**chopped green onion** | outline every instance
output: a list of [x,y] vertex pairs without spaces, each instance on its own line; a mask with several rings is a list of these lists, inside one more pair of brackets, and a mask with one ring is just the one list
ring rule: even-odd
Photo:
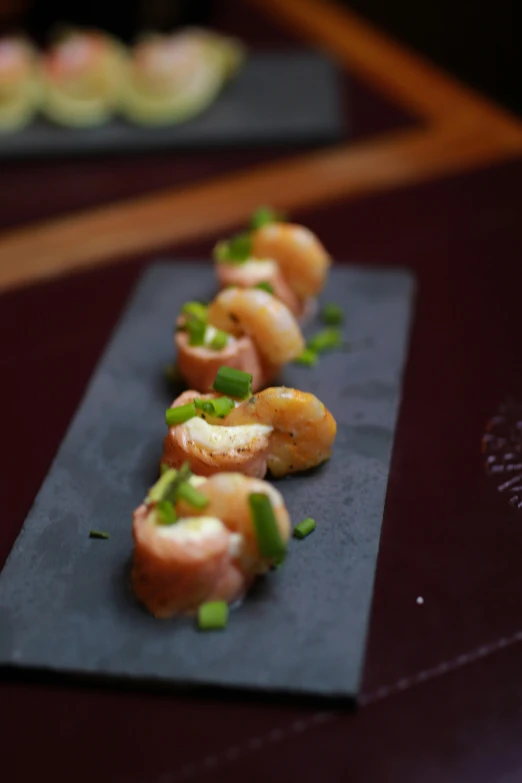
[[146,500],[147,504],[153,502],[158,503],[164,500],[168,500],[172,503],[175,502],[177,489],[180,484],[191,479],[190,465],[186,461],[178,471],[174,469],[167,468],[162,474],[156,483],[149,490]]
[[197,410],[200,410],[209,415],[216,417],[223,418],[235,407],[233,401],[226,396],[211,400],[194,399],[194,402]]
[[293,531],[293,535],[295,538],[302,539],[309,535],[316,527],[316,523],[314,519],[310,517],[308,517],[296,526]]
[[246,233],[242,233],[234,236],[228,240],[219,242],[214,249],[214,256],[216,260],[221,263],[244,263],[252,255],[252,240],[250,234]]
[[253,287],[255,288],[263,290],[270,294],[273,294],[274,292],[273,286],[267,281],[262,281],[258,283]]
[[343,345],[342,335],[339,329],[333,328],[328,328],[319,332],[310,339],[307,344],[308,348],[319,353],[332,349],[339,348]]
[[110,534],[106,532],[95,530],[91,530],[89,534],[89,537],[95,539],[102,539],[106,540],[110,538]]
[[311,367],[316,365],[318,360],[317,352],[308,348],[305,348],[303,352],[293,362],[306,366]]
[[163,500],[158,502],[155,509],[157,516],[158,524],[169,526],[177,522],[177,516],[172,502],[168,500]]
[[169,466],[165,463],[161,463],[160,466],[160,475],[163,475],[168,469],[169,471]]
[[269,207],[262,206],[253,213],[250,223],[251,228],[255,230],[272,223],[282,221],[283,215],[277,213]]
[[177,364],[168,364],[164,366],[164,374],[165,378],[169,383],[174,384],[178,383],[182,381],[182,377]]
[[209,346],[212,350],[216,350],[216,351],[224,349],[226,347],[228,340],[228,334],[221,330],[217,330],[215,335],[210,342]]
[[200,630],[217,630],[226,628],[228,617],[228,604],[224,601],[215,601],[202,604],[199,608],[198,613],[198,626]]
[[184,328],[189,332],[189,346],[202,346],[204,343],[206,328],[206,323],[198,320],[188,320]]
[[252,395],[252,375],[243,371],[225,366],[219,368],[211,388],[216,391],[227,396],[244,399]]
[[330,326],[337,326],[343,323],[344,319],[344,314],[342,308],[338,305],[333,303],[329,303],[324,305],[321,312],[321,318],[324,323]]
[[194,402],[172,408],[168,408],[166,411],[166,423],[169,427],[186,422],[197,415]]
[[201,510],[207,506],[209,502],[208,498],[206,497],[188,482],[181,483],[177,490],[177,498],[184,501],[195,508]]
[[185,315],[190,316],[190,318],[196,320],[206,322],[208,314],[208,307],[204,304],[200,302],[194,301],[189,301],[183,305],[181,312]]
[[265,493],[253,493],[249,495],[249,505],[258,545],[261,556],[271,560],[275,563],[280,563],[284,560],[286,548],[280,534],[276,519],[270,499]]

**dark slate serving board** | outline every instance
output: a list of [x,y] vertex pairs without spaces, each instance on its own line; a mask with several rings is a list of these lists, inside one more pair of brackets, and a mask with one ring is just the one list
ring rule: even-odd
[[[164,412],[172,397],[163,377],[163,365],[173,358],[172,327],[180,306],[188,299],[210,299],[216,287],[208,265],[160,263],[146,271],[103,357],[0,577],[0,666],[112,678],[119,682],[226,687],[311,696],[353,698],[357,694],[364,654],[386,487],[408,335],[414,282],[405,271],[370,271],[355,267],[334,268],[322,300],[341,303],[347,314],[344,335],[356,345],[352,352],[326,354],[315,369],[290,365],[281,376],[284,384],[317,393],[339,422],[332,460],[312,473],[277,481],[295,524],[310,514],[317,520],[317,530],[303,542],[292,539],[284,567],[258,583],[241,608],[232,612],[226,633],[200,633],[191,618],[169,621],[156,621],[137,604],[129,587],[129,569],[132,550],[131,514],[155,478],[165,433]],[[88,538],[92,528],[111,532],[108,542]]]
[[344,131],[344,126],[337,70],[334,63],[321,54],[313,52],[252,53],[237,77],[227,85],[214,103],[201,115],[183,124],[160,128],[141,128],[117,119],[97,129],[66,129],[39,119],[26,128],[14,133],[0,133],[0,158],[28,157],[77,154],[113,153],[178,148],[281,143],[316,143],[336,140]]

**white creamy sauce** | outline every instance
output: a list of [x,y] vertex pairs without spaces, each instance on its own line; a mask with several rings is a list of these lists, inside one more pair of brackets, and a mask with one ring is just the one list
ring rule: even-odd
[[171,525],[157,525],[156,529],[159,536],[165,538],[175,541],[181,545],[201,542],[208,538],[212,538],[220,534],[225,528],[221,520],[215,517],[203,517],[193,517],[181,518],[175,523]]
[[255,424],[232,426],[211,425],[201,418],[195,417],[181,425],[185,428],[189,439],[201,447],[211,451],[225,452],[241,448],[253,447],[262,437],[269,435],[274,430],[271,426]]

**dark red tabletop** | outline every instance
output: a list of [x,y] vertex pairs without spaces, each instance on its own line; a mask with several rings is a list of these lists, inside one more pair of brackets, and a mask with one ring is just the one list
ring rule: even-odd
[[[361,702],[356,713],[317,705],[271,703],[85,688],[71,682],[52,684],[0,681],[0,713],[3,730],[0,759],[0,780],[22,782],[43,779],[74,782],[171,783],[175,781],[316,780],[388,783],[514,783],[522,779],[522,582],[521,575],[522,511],[517,509],[519,410],[511,400],[522,400],[522,262],[520,207],[522,160],[470,174],[353,201],[341,201],[294,216],[316,230],[338,261],[410,267],[418,276],[418,299],[386,505]],[[2,435],[2,525],[0,529],[0,565],[7,555],[121,309],[142,267],[154,259],[147,256],[3,295],[0,299]],[[396,122],[399,116],[360,86],[361,105],[374,122]],[[208,257],[213,241],[171,249],[174,258]],[[42,213],[22,195],[8,222],[23,222]],[[132,176],[132,161],[106,162],[105,183],[124,166]],[[100,200],[134,192],[101,184]],[[13,166],[8,175],[24,192],[24,167]],[[57,198],[51,211],[58,215],[68,202]],[[158,156],[152,177],[161,178],[162,156]]]

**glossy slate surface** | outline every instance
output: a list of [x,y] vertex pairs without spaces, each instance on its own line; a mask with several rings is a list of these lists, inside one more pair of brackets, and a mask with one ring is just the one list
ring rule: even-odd
[[333,141],[341,135],[343,128],[340,88],[336,66],[326,56],[310,51],[289,50],[284,52],[250,54],[238,75],[223,91],[213,104],[200,115],[185,123],[159,128],[141,128],[117,119],[99,128],[72,130],[58,127],[40,119],[19,132],[0,135],[0,158],[27,157],[72,154],[120,153],[132,151],[220,146],[233,147],[239,145]]
[[[281,382],[317,393],[339,421],[333,460],[315,472],[278,482],[295,523],[309,514],[318,520],[318,530],[305,542],[292,541],[286,567],[259,583],[240,610],[233,612],[226,634],[198,634],[192,620],[157,622],[136,604],[128,585],[131,550],[130,515],[153,480],[164,434],[163,413],[171,399],[162,378],[162,366],[171,357],[171,332],[175,315],[184,300],[213,295],[214,283],[209,267],[186,264],[153,266],[144,277],[107,350],[0,578],[0,664],[139,681],[158,680],[171,684],[193,684],[349,698],[358,693],[393,436],[400,396],[400,381],[406,354],[413,286],[411,276],[404,272],[365,271],[354,267],[334,269],[323,300],[341,302],[349,316],[343,331],[354,350],[325,356],[316,370],[292,366],[284,372]],[[89,540],[88,535],[91,528],[110,531],[110,541]]]

